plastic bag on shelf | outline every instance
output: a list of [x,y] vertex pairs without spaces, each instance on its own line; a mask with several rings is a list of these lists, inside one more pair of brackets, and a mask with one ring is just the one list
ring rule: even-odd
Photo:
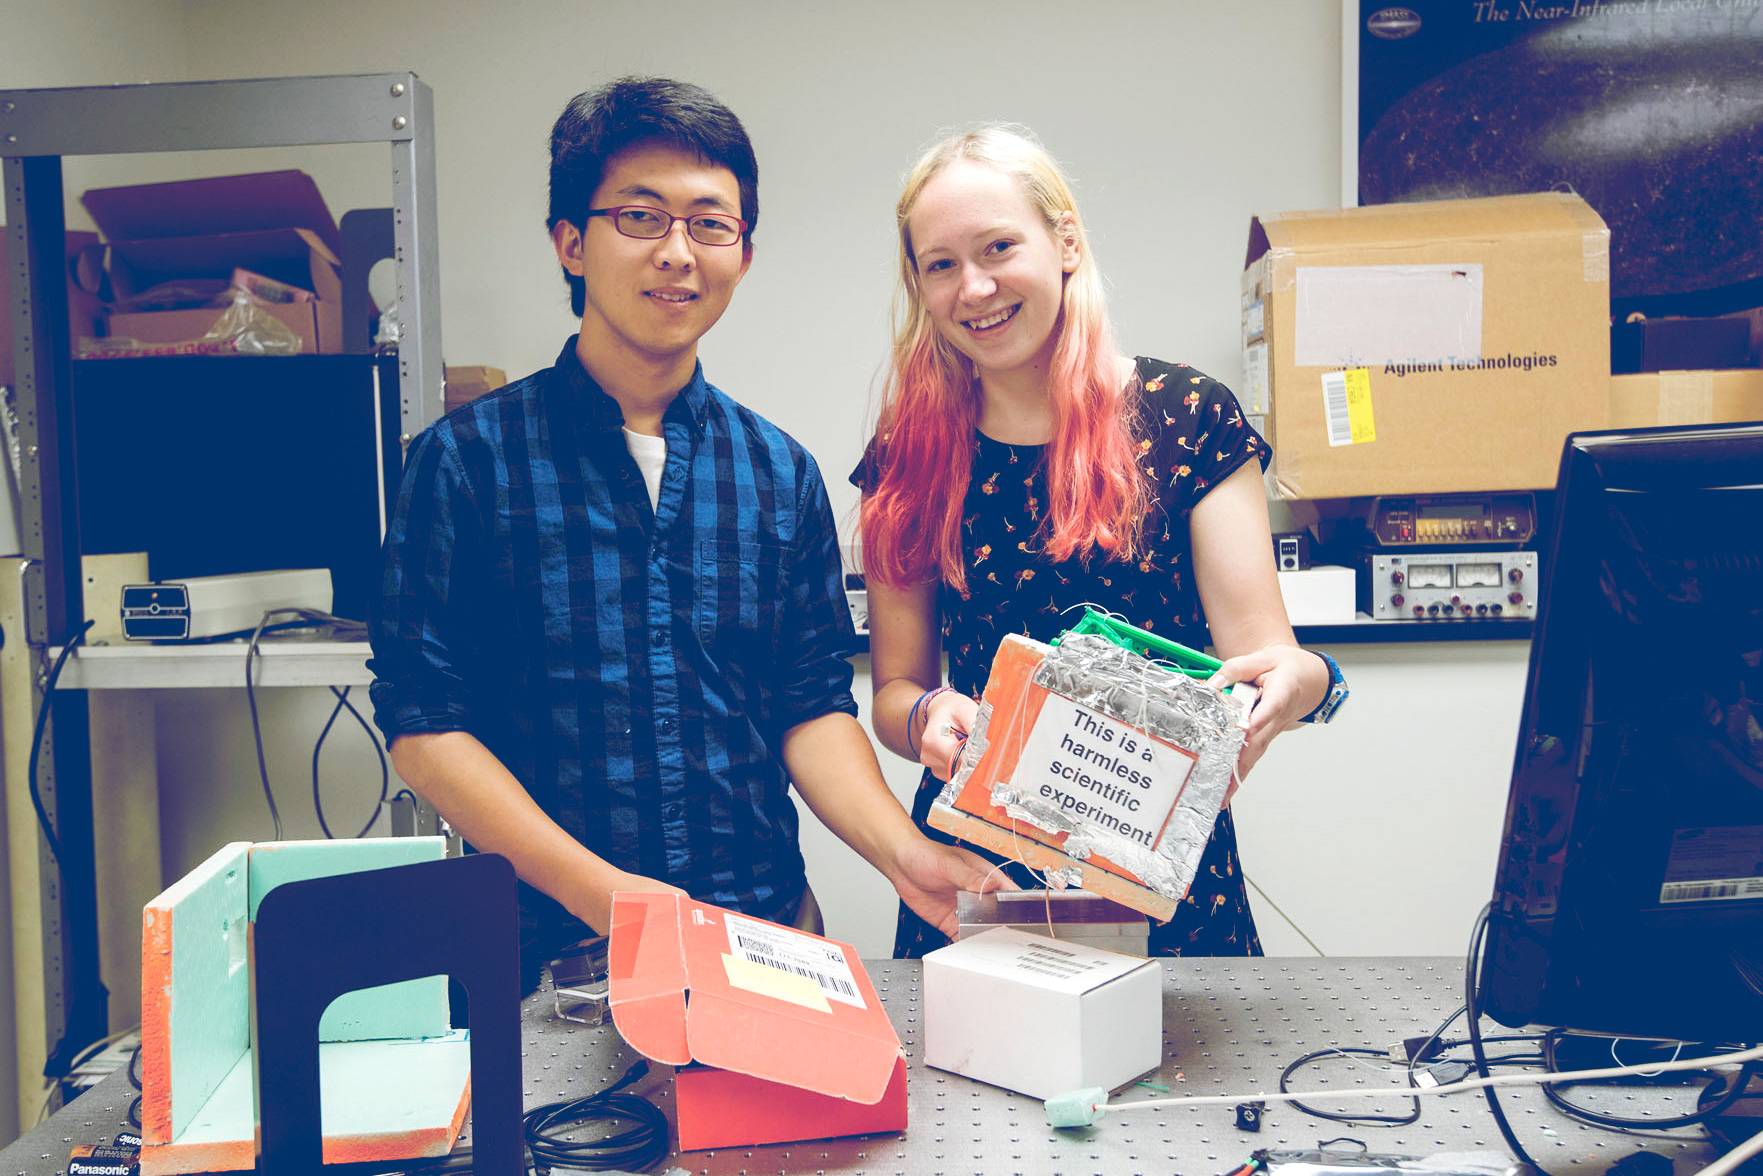
[[262,302],[246,290],[234,287],[226,307],[206,333],[198,339],[173,342],[145,342],[125,337],[83,338],[78,341],[78,358],[120,358],[169,355],[296,355],[303,349],[303,340],[293,329],[269,313]]

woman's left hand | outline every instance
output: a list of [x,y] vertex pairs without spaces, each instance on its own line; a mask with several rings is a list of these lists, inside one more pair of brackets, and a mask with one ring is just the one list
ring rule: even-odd
[[1330,674],[1321,657],[1294,645],[1273,645],[1226,660],[1207,683],[1218,690],[1238,682],[1250,682],[1258,688],[1259,696],[1249,717],[1248,734],[1238,762],[1239,779],[1246,776],[1277,734],[1294,726],[1322,702],[1329,688]]

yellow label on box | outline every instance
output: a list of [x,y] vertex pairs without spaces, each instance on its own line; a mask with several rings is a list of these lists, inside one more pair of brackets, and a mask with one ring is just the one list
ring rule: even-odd
[[1375,441],[1376,437],[1374,424],[1370,390],[1369,368],[1354,368],[1344,372],[1348,410],[1352,442],[1357,444]]
[[1325,422],[1328,444],[1334,447],[1370,442],[1376,439],[1370,394],[1369,368],[1353,368],[1323,373],[1322,378]]
[[724,953],[722,959],[728,981],[734,987],[768,996],[829,1014],[831,1009],[817,982],[813,979],[774,967]]

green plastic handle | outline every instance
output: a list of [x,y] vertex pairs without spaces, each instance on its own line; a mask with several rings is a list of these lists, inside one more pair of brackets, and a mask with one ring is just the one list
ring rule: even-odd
[[1113,643],[1138,655],[1170,663],[1189,677],[1203,680],[1211,677],[1223,664],[1220,660],[1086,607],[1083,618],[1050,643],[1057,646],[1063,637],[1078,634],[1092,634],[1101,636]]

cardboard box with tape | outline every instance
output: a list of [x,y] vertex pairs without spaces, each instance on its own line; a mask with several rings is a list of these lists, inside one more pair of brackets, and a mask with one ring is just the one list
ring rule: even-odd
[[1287,499],[1551,488],[1566,434],[1604,427],[1608,421],[1609,347],[1608,231],[1595,211],[1571,193],[1551,193],[1276,214],[1253,219],[1241,290],[1246,409],[1265,412],[1277,492]]
[[1639,428],[1763,420],[1763,369],[1741,369],[1718,371],[1666,371],[1613,376],[1610,383],[1610,428]]

